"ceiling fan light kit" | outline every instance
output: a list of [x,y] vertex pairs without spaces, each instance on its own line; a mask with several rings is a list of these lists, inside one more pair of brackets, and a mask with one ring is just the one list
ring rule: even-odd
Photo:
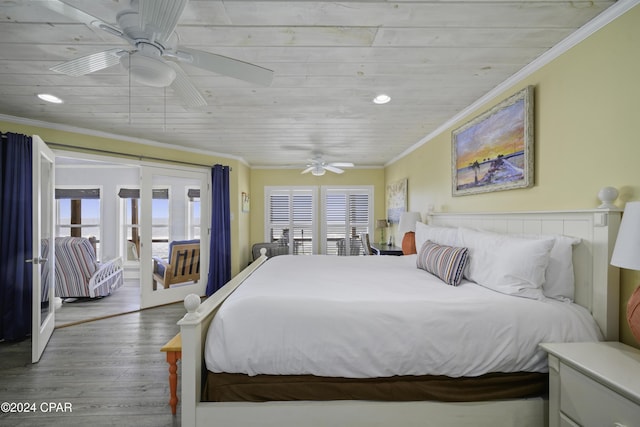
[[327,172],[320,166],[316,166],[311,170],[312,175],[317,176],[321,176],[325,174]]
[[156,87],[166,87],[172,84],[176,76],[176,71],[167,63],[161,59],[160,52],[154,45],[141,42],[137,45],[138,50],[129,55],[125,55],[121,58],[121,62],[125,69],[129,71],[132,79],[139,83],[149,86]]

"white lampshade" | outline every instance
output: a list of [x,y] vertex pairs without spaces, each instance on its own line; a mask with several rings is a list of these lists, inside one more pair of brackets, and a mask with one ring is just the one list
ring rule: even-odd
[[421,214],[418,212],[405,212],[401,214],[398,227],[398,231],[402,236],[407,232],[415,232],[416,228],[416,222],[421,222]]
[[623,215],[620,228],[618,234],[611,261],[611,265],[633,270],[640,270],[640,202],[627,202]]

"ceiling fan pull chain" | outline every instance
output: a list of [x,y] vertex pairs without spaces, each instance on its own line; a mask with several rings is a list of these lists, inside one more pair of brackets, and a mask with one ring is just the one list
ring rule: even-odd
[[128,71],[128,113],[129,125],[133,124],[132,123],[132,115],[131,94],[132,89],[131,78],[131,72],[130,68],[126,71]]

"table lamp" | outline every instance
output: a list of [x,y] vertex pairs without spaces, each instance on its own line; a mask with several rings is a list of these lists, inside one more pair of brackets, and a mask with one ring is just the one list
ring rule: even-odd
[[380,244],[384,244],[384,229],[388,228],[387,227],[387,220],[385,219],[378,219],[376,223],[378,229],[379,227],[381,235],[380,240]]
[[[632,270],[640,270],[640,201],[627,203],[624,212],[611,259],[611,265]],[[634,291],[627,304],[627,320],[632,333],[638,342],[640,342],[640,286]]]

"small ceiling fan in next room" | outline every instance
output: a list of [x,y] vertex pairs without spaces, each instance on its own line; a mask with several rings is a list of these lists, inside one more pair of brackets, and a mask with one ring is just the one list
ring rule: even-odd
[[347,168],[354,167],[354,164],[350,162],[332,162],[328,163],[319,158],[307,160],[309,163],[307,164],[305,169],[300,174],[311,173],[315,176],[322,176],[328,171],[339,174],[341,174],[345,171],[341,168]]

